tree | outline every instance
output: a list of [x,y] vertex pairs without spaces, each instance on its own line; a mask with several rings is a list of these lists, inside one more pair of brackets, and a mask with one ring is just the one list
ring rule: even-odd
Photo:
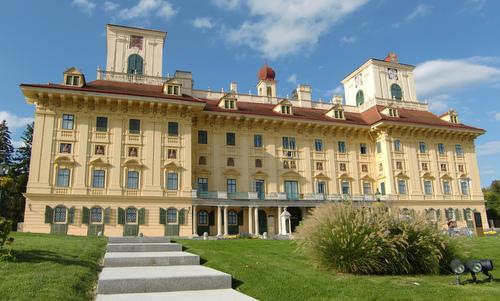
[[15,159],[16,163],[16,167],[20,173],[25,174],[29,173],[30,162],[32,146],[33,134],[33,130],[34,124],[33,122],[27,125],[26,129],[25,129],[21,138],[23,143],[16,151],[16,155]]
[[12,145],[11,137],[11,133],[9,129],[5,120],[4,119],[0,125],[0,165],[10,165],[12,162],[12,157],[14,152],[14,148]]
[[484,196],[485,196],[487,212],[488,218],[496,220],[500,219],[500,180],[494,180],[489,187],[483,189]]

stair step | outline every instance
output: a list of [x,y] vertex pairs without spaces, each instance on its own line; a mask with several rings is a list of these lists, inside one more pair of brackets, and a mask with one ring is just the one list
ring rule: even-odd
[[119,294],[138,293],[161,292],[198,290],[230,289],[232,281],[231,275],[207,267],[196,265],[182,265],[180,266],[163,266],[141,267],[105,267],[100,274],[97,293],[100,294]]
[[182,245],[175,243],[147,243],[143,244],[139,243],[108,243],[107,248],[107,252],[155,252],[182,251]]
[[171,241],[169,237],[164,236],[161,236],[157,237],[109,237],[108,240],[109,243],[170,243]]
[[104,267],[151,266],[163,266],[186,265],[199,265],[200,259],[198,255],[180,251],[172,251],[168,252],[107,252],[104,257]]
[[219,289],[215,290],[207,290],[172,292],[148,293],[123,294],[101,295],[97,295],[96,301],[139,301],[137,300],[146,301],[166,301],[170,300],[175,301],[201,301],[199,300],[208,301],[256,301],[258,300],[231,289]]

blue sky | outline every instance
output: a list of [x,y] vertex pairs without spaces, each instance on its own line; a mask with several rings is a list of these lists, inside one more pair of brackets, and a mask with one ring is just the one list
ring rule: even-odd
[[500,177],[500,160],[495,160],[500,154],[500,39],[498,33],[500,26],[500,1],[488,0],[399,1],[395,0],[208,0],[204,1],[144,0],[109,1],[97,0],[65,0],[27,1],[18,0],[2,3],[2,17],[0,21],[0,50],[4,72],[0,73],[0,119],[7,119],[17,142],[25,124],[32,118],[33,108],[25,103],[18,87],[20,83],[61,82],[64,69],[73,66],[80,68],[89,80],[95,79],[96,67],[105,65],[105,23],[111,23],[152,28],[168,32],[164,55],[164,73],[172,74],[177,70],[192,70],[196,88],[228,89],[230,81],[237,81],[239,91],[255,90],[256,72],[265,61],[277,72],[279,96],[286,96],[299,83],[312,84],[314,98],[330,99],[334,93],[341,93],[340,80],[370,57],[383,58],[391,49],[397,53],[401,62],[416,65],[417,94],[420,100],[428,100],[434,113],[442,113],[451,107],[458,111],[462,122],[486,129],[487,133],[476,141],[483,186]]

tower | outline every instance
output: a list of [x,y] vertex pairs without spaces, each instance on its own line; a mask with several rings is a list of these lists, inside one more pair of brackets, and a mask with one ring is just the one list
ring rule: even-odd
[[276,90],[275,71],[270,67],[266,64],[259,70],[258,75],[259,83],[258,81],[257,87],[258,95],[261,96],[276,97]]
[[167,33],[155,30],[149,30],[117,25],[108,24],[106,28],[107,44],[107,56],[106,71],[111,72],[132,74],[158,77],[162,77],[163,49]]

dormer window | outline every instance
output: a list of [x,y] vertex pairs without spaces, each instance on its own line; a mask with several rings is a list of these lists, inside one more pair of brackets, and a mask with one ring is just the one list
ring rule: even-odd
[[85,81],[83,73],[82,73],[77,69],[73,67],[71,68],[70,68],[64,72],[64,84],[70,86],[74,86],[81,87],[85,85]]
[[227,109],[235,109],[235,101],[233,100],[225,100],[224,103],[224,108]]
[[273,108],[273,111],[276,111],[275,112],[287,115],[293,115],[292,103],[289,100],[285,99],[281,101]]
[[168,95],[169,95],[181,96],[181,85],[174,79],[172,79],[164,83],[163,92]]
[[389,116],[392,117],[398,117],[398,113],[397,109],[393,108],[389,108]]
[[337,104],[334,104],[332,108],[325,113],[325,115],[331,118],[343,120],[345,120],[345,116],[344,109],[341,104]]
[[167,94],[172,95],[180,95],[179,90],[180,92],[180,90],[178,85],[167,85]]
[[281,113],[284,114],[291,115],[292,113],[291,106],[287,105],[283,105],[281,108]]
[[458,124],[459,122],[458,116],[457,112],[452,109],[449,110],[449,111],[441,116],[441,119],[451,123]]
[[334,118],[339,119],[344,119],[344,112],[341,110],[334,110]]
[[451,117],[450,115],[450,121],[453,123],[457,124],[458,122],[458,117],[456,115],[452,115]]

